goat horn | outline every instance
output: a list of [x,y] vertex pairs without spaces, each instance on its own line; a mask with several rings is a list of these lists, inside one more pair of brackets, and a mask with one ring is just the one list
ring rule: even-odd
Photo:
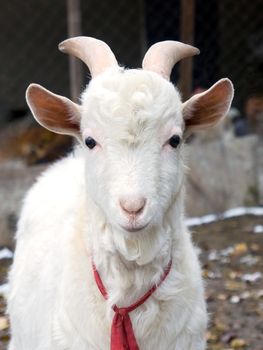
[[146,53],[143,60],[142,66],[144,70],[149,70],[157,73],[162,75],[165,79],[169,80],[173,66],[179,61],[184,58],[189,57],[196,55],[200,53],[199,49],[189,45],[176,41],[163,41],[155,44],[150,47]]
[[104,42],[100,40],[90,37],[80,36],[65,40],[59,44],[59,50],[65,53],[71,54],[77,57],[83,61],[88,67],[93,78],[100,74],[109,67],[118,66],[118,63],[113,53],[108,45]]

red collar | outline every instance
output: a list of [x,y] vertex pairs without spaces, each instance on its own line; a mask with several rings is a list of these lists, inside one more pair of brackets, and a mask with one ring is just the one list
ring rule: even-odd
[[[130,312],[134,310],[141,305],[150,297],[166,278],[170,271],[172,263],[172,259],[170,261],[161,277],[159,282],[155,285],[137,301],[131,305],[127,307],[118,308],[117,305],[113,305],[112,308],[115,313],[112,324],[111,333],[111,350],[139,350],[139,349],[133,330],[131,321],[129,315]],[[93,262],[92,263],[95,281],[103,297],[107,300],[108,296],[107,292],[103,284],[99,274]]]

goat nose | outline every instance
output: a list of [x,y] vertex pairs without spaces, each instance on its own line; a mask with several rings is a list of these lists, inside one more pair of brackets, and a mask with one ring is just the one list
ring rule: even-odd
[[146,203],[146,199],[142,197],[136,198],[130,198],[126,197],[128,198],[122,198],[120,201],[120,205],[122,209],[126,214],[131,215],[138,215],[142,212],[144,208]]

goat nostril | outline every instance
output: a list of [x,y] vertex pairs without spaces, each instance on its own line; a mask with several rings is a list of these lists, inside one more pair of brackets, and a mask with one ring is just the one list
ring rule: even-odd
[[144,198],[138,198],[134,199],[124,199],[120,200],[120,205],[123,211],[129,215],[137,215],[141,214],[144,208],[146,203],[146,199]]

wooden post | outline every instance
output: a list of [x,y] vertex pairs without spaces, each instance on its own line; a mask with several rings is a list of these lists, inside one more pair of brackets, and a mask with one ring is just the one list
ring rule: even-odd
[[262,113],[258,113],[257,134],[258,138],[256,150],[257,162],[257,175],[258,189],[259,205],[263,206],[263,113],[261,112]]
[[[69,63],[70,85],[70,94],[73,101],[77,102],[80,95],[82,85],[83,81],[82,68],[82,64],[80,60],[70,55],[69,58]],[[68,32],[68,37],[72,37],[81,35],[81,11],[80,0],[67,0],[67,10]]]
[[[181,41],[187,44],[193,45],[194,37],[194,24],[195,12],[194,14],[195,8],[195,0],[181,0],[181,25],[180,29]],[[180,78],[179,87],[183,97],[183,101],[189,98],[192,92],[193,70],[193,58],[188,58],[181,61],[180,66]]]

